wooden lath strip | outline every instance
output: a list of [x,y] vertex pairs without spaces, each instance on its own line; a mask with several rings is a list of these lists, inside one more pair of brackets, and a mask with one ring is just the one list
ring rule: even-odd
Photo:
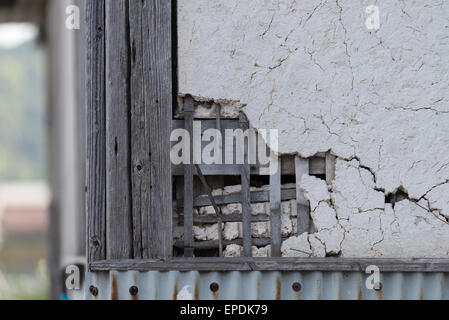
[[86,128],[87,132],[86,165],[86,184],[87,188],[86,199],[87,221],[88,234],[87,243],[88,259],[89,265],[96,260],[106,260],[106,158],[105,160],[106,152],[105,137],[106,129],[105,106],[105,3],[104,0],[88,1],[86,4],[86,19],[88,23],[87,40],[86,96],[87,98],[86,114],[87,122]]
[[[244,150],[244,164],[241,165],[241,181],[242,189],[241,193],[242,203],[242,212],[243,216],[242,220],[243,242],[243,252],[245,257],[251,257],[252,253],[251,228],[251,219],[250,188],[250,167],[249,162],[248,151],[249,137],[247,138],[243,146]],[[244,132],[249,129],[249,125],[247,117],[241,111],[239,120],[240,124],[240,127]]]
[[[218,220],[216,215],[212,214],[207,214],[203,215],[197,214],[193,214],[193,218],[194,224],[212,224],[217,223]],[[230,214],[222,215],[221,222],[242,222],[242,215],[237,213],[238,214]],[[271,221],[270,215],[252,215],[252,222],[264,222]],[[179,214],[178,219],[178,223],[182,224],[184,220],[184,216]]]
[[271,256],[276,257],[281,257],[281,177],[280,158],[278,158],[278,167],[276,173],[270,175],[270,205],[271,227]]
[[326,154],[325,161],[326,177],[326,181],[328,185],[331,185],[335,177],[335,173],[336,157],[329,152],[327,153]]
[[207,194],[216,214],[217,224],[218,241],[219,251],[219,256],[222,257],[223,253],[222,229],[222,216],[220,208],[217,205],[214,200],[214,198],[212,194],[212,191],[207,182],[205,178],[201,172],[201,170],[198,165],[195,165],[200,180],[206,189]]
[[[190,152],[190,163],[184,165],[184,257],[193,257],[193,187],[193,156]],[[184,103],[184,114],[185,128],[190,136],[189,146],[193,146],[193,125],[194,107],[193,100],[191,96],[186,96]]]
[[[214,199],[217,205],[222,205],[236,203],[241,203],[241,194],[240,193],[236,194],[232,194],[219,196],[214,196]],[[269,191],[250,191],[250,199],[251,203],[264,202],[269,202],[270,198]],[[210,206],[211,204],[208,195],[201,195],[194,198],[193,206],[195,207]],[[281,201],[285,201],[293,199],[296,199],[296,189],[281,189]],[[182,198],[176,200],[175,206],[178,208],[182,208],[183,204]]]
[[304,174],[309,174],[309,160],[296,156],[295,159],[295,165],[296,187],[296,193],[297,215],[297,225],[298,235],[302,234],[309,231],[310,223],[310,210],[308,202],[300,188],[300,183],[301,179]]
[[[207,250],[216,249],[219,245],[218,240],[209,240],[207,241],[196,241],[193,243],[193,247],[198,250]],[[253,245],[263,247],[271,244],[271,238],[252,238],[252,243]],[[244,241],[243,239],[239,238],[238,239],[230,240],[223,240],[223,246],[226,246],[232,244],[243,245]],[[182,241],[176,241],[174,244],[175,247],[182,249],[184,248],[184,242]],[[282,238],[285,239],[287,238]]]
[[[213,198],[212,193],[212,189],[211,191],[209,187],[209,197],[211,202],[215,209],[218,221],[217,224],[217,229],[219,245],[219,256],[222,257],[223,255],[223,230],[222,215],[221,210],[216,204]],[[221,134],[221,106],[217,104],[216,115],[216,128]],[[219,140],[219,147],[220,153],[223,157],[223,147],[221,139],[217,139],[219,138],[217,137],[214,138]],[[197,170],[200,170],[198,165]],[[203,178],[205,182],[205,178],[203,177]],[[201,178],[202,174],[200,177]]]

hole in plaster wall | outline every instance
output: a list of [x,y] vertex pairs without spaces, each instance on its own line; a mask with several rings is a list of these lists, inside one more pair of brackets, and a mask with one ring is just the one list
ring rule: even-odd
[[320,179],[324,181],[326,181],[326,175],[324,174],[310,174],[310,175]]
[[269,176],[255,175],[251,175],[250,180],[250,186],[253,187],[259,188],[263,186],[264,185],[268,185],[269,183]]
[[296,176],[294,175],[282,175],[281,178],[281,184],[296,183]]
[[341,255],[341,251],[337,253],[328,253],[327,252],[326,257],[340,257]]
[[393,208],[394,208],[396,203],[402,200],[410,198],[409,197],[409,195],[400,187],[396,192],[387,194],[385,197],[385,203],[391,203]]
[[[194,98],[194,115],[195,119],[216,119],[217,108],[220,107],[220,117],[223,119],[238,119],[240,112],[245,105],[241,104],[237,101],[220,100],[216,101],[212,99],[208,99],[204,98],[199,100]],[[178,102],[175,107],[174,112],[174,119],[181,119],[184,117],[183,102],[183,97],[178,97]]]

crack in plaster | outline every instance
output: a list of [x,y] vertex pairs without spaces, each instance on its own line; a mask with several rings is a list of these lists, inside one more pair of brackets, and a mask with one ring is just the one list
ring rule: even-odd
[[[341,172],[349,173],[354,185],[344,184],[345,175],[333,181],[327,203],[334,212],[339,226],[344,230],[341,242],[331,246],[341,248],[341,256],[446,256],[449,250],[448,222],[449,146],[449,106],[446,98],[449,94],[449,57],[441,53],[449,52],[449,22],[444,13],[449,11],[449,2],[422,3],[404,0],[389,3],[377,2],[381,13],[381,28],[371,32],[364,27],[366,1],[352,3],[342,0],[314,0],[303,2],[278,0],[266,1],[262,6],[255,1],[181,0],[179,6],[180,32],[179,41],[180,91],[197,96],[240,101],[252,127],[259,129],[280,129],[279,149],[281,154],[297,154],[307,159],[319,152],[331,151],[337,158]],[[300,239],[307,242],[312,254],[322,254],[319,244],[330,250],[314,233]],[[380,217],[369,220],[365,234],[352,225],[365,217]],[[403,199],[393,205],[385,202],[385,197],[401,192]],[[362,238],[359,249],[356,236]]]

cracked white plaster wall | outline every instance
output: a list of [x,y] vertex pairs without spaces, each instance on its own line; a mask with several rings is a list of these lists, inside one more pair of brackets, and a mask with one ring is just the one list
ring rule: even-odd
[[[279,152],[296,153],[306,157],[331,150],[339,159],[336,180],[332,183],[330,207],[335,211],[339,223],[332,230],[344,230],[340,254],[348,256],[388,256],[415,257],[448,256],[449,244],[445,236],[448,227],[445,217],[449,216],[449,197],[447,192],[449,175],[449,2],[441,0],[412,1],[318,0],[303,1],[289,0],[180,0],[178,5],[179,53],[179,94],[190,94],[205,101],[231,101],[240,103],[252,126],[258,129],[279,129]],[[376,4],[380,11],[380,29],[376,31],[365,28],[365,7]],[[383,201],[384,195],[400,190],[407,192],[408,198],[397,203],[394,209]],[[367,221],[363,228],[355,227],[362,216]],[[348,175],[346,179],[338,179],[338,171]],[[334,244],[335,251],[340,244]]]

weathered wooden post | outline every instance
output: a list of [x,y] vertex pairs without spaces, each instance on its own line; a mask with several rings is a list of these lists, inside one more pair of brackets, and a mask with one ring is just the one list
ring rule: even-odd
[[87,194],[86,207],[88,215],[88,256],[89,264],[96,261],[150,258],[165,258],[171,256],[172,246],[171,232],[172,188],[170,153],[170,138],[172,115],[172,22],[171,1],[158,0],[152,1],[100,0],[87,2],[86,13],[88,25],[87,82],[87,163],[86,174]]

